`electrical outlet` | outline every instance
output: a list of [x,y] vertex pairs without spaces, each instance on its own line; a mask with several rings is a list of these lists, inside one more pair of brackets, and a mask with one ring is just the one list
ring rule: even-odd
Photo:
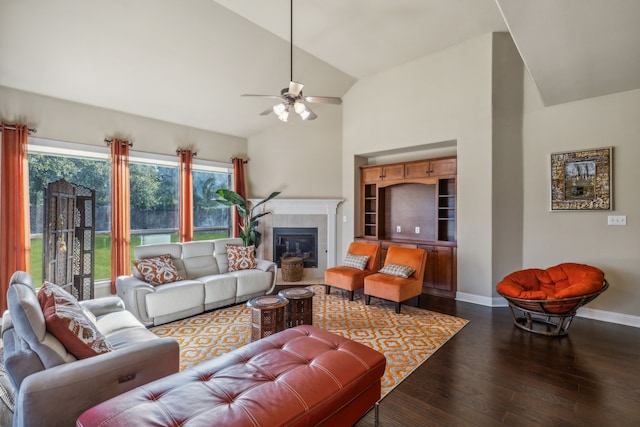
[[347,216],[345,216],[347,215],[343,216],[343,222],[346,223],[347,221]]
[[415,234],[419,234],[420,232],[420,228],[421,227],[417,226],[415,228]]
[[625,226],[626,224],[626,215],[618,216],[610,216],[612,215],[608,216],[608,220],[607,224],[610,225],[616,225]]
[[396,230],[399,234],[401,231],[401,226],[398,225],[396,229]]

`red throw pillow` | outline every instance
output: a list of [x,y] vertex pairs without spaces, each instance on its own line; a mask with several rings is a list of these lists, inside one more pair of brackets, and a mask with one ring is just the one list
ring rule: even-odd
[[255,245],[245,246],[226,245],[228,261],[228,270],[229,272],[256,268],[257,264],[254,253],[255,249]]
[[179,274],[177,269],[174,264],[171,255],[167,254],[156,257],[152,257],[133,261],[134,266],[139,272],[147,283],[156,285],[174,282],[183,279]]
[[74,297],[59,286],[45,281],[37,296],[44,315],[47,330],[59,340],[69,352],[79,359],[86,358],[111,351],[112,347],[100,332],[92,319],[88,316]]

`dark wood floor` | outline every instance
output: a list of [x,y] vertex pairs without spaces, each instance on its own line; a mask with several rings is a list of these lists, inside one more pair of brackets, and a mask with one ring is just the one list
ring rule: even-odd
[[[386,426],[608,426],[640,426],[640,329],[576,317],[566,337],[547,337],[526,332],[514,327],[509,308],[492,308],[422,295],[422,308],[467,318],[471,322],[382,400],[379,407],[379,426]],[[360,427],[375,425],[373,410],[356,424]]]

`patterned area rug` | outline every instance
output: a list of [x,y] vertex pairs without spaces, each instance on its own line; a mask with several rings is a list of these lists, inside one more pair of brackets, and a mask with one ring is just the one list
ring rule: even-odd
[[[325,287],[321,285],[308,286],[316,293],[313,299],[313,325],[322,328],[372,347],[386,356],[387,365],[382,384],[382,397],[389,392],[469,322],[464,319],[403,305],[401,314],[396,314],[394,303],[372,298],[370,306],[365,305],[362,294],[356,293],[353,303],[349,301],[347,294],[333,288],[331,295],[325,295]],[[185,369],[249,343],[251,330],[250,324],[251,320],[250,310],[244,303],[236,306],[216,310],[186,319],[152,328],[153,332],[160,336],[170,336],[179,340],[181,351],[181,370]]]

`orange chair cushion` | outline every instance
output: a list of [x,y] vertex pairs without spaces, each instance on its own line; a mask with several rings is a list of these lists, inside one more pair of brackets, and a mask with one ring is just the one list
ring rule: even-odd
[[604,283],[604,273],[598,268],[584,264],[572,263],[563,263],[544,270],[540,269],[528,269],[517,271],[506,276],[496,287],[497,291],[502,295],[509,297],[536,300],[548,300],[568,298],[587,295],[599,291]]
[[365,277],[364,282],[365,294],[392,301],[401,302],[413,297],[420,295],[422,292],[422,285],[426,261],[426,251],[422,249],[392,246],[388,249],[385,261],[385,265],[394,264],[402,265],[411,267],[415,269],[414,273],[407,278],[380,273],[373,274]]
[[379,255],[379,246],[375,244],[355,242],[351,242],[347,252],[354,255],[366,256],[370,257],[364,270],[346,266],[339,266],[328,268],[324,274],[324,284],[336,287],[346,290],[353,291],[364,287],[364,277],[372,274],[376,272],[378,268],[380,260]]
[[370,295],[390,301],[401,302],[419,295],[422,293],[422,282],[411,277],[405,278],[381,273],[377,273],[365,277],[365,294]]
[[372,271],[362,270],[352,267],[342,266],[338,266],[326,270],[324,276],[325,278],[324,283],[336,287],[347,290],[356,290],[361,288],[365,285],[363,281],[366,276],[375,273]]

